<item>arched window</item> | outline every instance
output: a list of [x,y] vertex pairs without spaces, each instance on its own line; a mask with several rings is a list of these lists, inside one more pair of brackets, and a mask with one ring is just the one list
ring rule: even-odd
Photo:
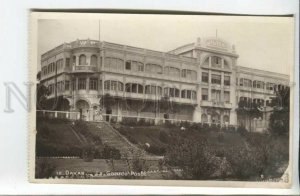
[[197,80],[197,72],[193,70],[185,69],[184,68],[181,72],[181,77],[186,78],[193,80]]
[[165,96],[174,97],[178,97],[179,99],[180,95],[180,90],[176,88],[165,87],[164,90],[164,94]]
[[125,91],[127,92],[134,93],[143,94],[143,85],[135,83],[126,83],[125,87]]
[[95,66],[98,64],[98,59],[96,55],[93,55],[91,56],[90,65]]
[[212,123],[220,123],[220,115],[218,113],[214,113],[212,116]]
[[157,64],[153,64],[149,63],[150,64],[146,64],[145,72],[146,71],[148,73],[162,74],[163,70],[162,66]]
[[183,89],[185,90],[181,90],[181,98],[190,99],[191,99],[195,100],[196,98],[196,91],[190,90],[189,90]]
[[204,62],[203,65],[205,66],[209,66],[209,57],[207,57]]
[[226,69],[230,69],[230,68],[229,64],[227,60],[224,60],[224,68]]
[[211,57],[211,65],[212,67],[221,68],[222,65],[221,60],[222,62],[222,58],[216,56],[212,56],[214,57]]
[[168,66],[164,68],[164,73],[167,75],[174,77],[180,77],[180,69],[173,67]]
[[107,90],[122,91],[123,91],[124,87],[123,83],[118,81],[110,80],[106,80],[104,83],[104,89]]
[[124,70],[124,61],[121,59],[111,57],[107,57],[106,56],[105,61],[104,67],[115,70]]
[[228,115],[224,115],[223,117],[223,121],[225,124],[229,123],[229,116]]
[[157,93],[157,86],[153,85],[146,85],[145,88],[145,94],[149,94],[156,95]]
[[207,115],[206,114],[202,114],[201,116],[201,120],[203,123],[207,123],[208,121]]
[[144,64],[140,62],[136,61],[127,60],[126,63],[125,69],[128,70],[130,70],[138,72],[143,72],[144,70]]
[[87,64],[86,60],[86,56],[83,54],[82,53],[79,57],[79,65],[86,65]]

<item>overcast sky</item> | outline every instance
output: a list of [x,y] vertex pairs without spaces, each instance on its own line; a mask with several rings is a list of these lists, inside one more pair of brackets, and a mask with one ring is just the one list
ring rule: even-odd
[[207,37],[216,36],[216,28],[218,32],[218,37],[223,39],[231,44],[235,44],[237,53],[239,56],[238,65],[286,74],[290,74],[290,69],[293,65],[293,19],[287,17],[281,18],[277,17],[215,16],[188,16],[166,15],[139,15],[81,14],[79,15],[74,14],[70,15],[51,16],[51,19],[41,19],[38,23],[38,58],[39,62],[41,54],[65,42],[70,42],[79,39],[85,39],[89,38],[98,40],[99,36],[99,19],[100,21],[100,33],[101,41],[106,41],[166,52],[185,44],[195,42],[198,37],[202,38]]

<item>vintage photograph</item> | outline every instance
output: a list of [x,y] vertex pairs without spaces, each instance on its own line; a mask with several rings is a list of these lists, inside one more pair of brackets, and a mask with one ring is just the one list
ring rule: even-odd
[[150,181],[157,185],[168,183],[185,182],[200,183],[211,182],[210,186],[217,186],[224,182],[240,182],[243,187],[248,182],[258,186],[269,183],[286,187],[290,185],[292,173],[291,162],[291,146],[293,101],[292,101],[294,65],[294,17],[240,16],[212,15],[139,14],[40,13],[31,13],[30,52],[31,79],[36,85],[36,98],[35,109],[30,119],[30,156],[31,182],[71,182],[73,178],[87,184],[91,180],[100,184],[106,179],[113,183],[120,179],[124,183]]

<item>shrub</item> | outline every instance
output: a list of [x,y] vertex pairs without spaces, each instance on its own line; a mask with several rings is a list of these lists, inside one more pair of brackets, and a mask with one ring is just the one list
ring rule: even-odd
[[84,161],[89,162],[93,161],[95,153],[95,148],[91,145],[86,145],[88,146],[84,146],[82,152],[82,157]]
[[200,123],[193,123],[191,126],[192,129],[198,131],[202,130],[203,128],[202,124]]
[[219,133],[217,138],[219,143],[223,143],[224,141],[224,137],[223,133]]
[[244,145],[243,145],[236,147],[237,146],[232,147],[226,151],[226,155],[225,155],[231,166],[233,170],[233,177],[242,180],[254,178],[258,178],[263,172],[265,167],[263,158],[262,157],[262,153],[260,153],[258,148],[248,147]]
[[237,128],[237,132],[241,134],[242,135],[246,135],[248,131],[247,130],[244,126],[240,126]]
[[215,165],[214,158],[213,154],[205,141],[200,141],[196,139],[188,139],[180,140],[176,143],[171,146],[167,149],[166,158],[168,164],[172,166],[176,166],[183,169],[183,178],[185,179],[198,180],[202,180],[209,179],[215,170],[217,166]]
[[45,159],[43,160],[39,163],[37,161],[36,168],[35,177],[38,178],[45,178],[54,177],[55,175],[56,166],[53,164],[47,161],[49,160]]
[[122,120],[121,124],[129,126],[136,126],[137,124],[137,118],[131,117],[123,117]]
[[102,152],[102,157],[105,159],[117,159],[117,160],[121,158],[121,155],[119,150],[113,147],[112,147],[105,145]]
[[166,131],[162,130],[159,132],[159,140],[164,143],[168,143],[169,141],[169,136]]
[[146,147],[145,150],[150,153],[152,154],[159,155],[164,155],[166,151],[167,150],[163,147],[161,147],[154,145],[150,145],[150,147]]

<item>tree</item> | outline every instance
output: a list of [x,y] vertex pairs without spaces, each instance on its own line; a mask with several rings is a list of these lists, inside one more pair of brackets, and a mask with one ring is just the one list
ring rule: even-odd
[[103,105],[106,109],[107,110],[111,111],[112,110],[112,106],[115,105],[116,101],[115,98],[108,93],[104,95],[100,101],[100,105],[102,105],[103,102]]
[[167,162],[170,166],[175,166],[179,167],[183,169],[183,179],[200,180],[204,180],[209,179],[219,166],[220,165],[215,165],[215,160],[214,155],[211,151],[205,139],[201,140],[187,138],[184,139],[176,140],[175,139],[172,145],[167,150],[166,158]]
[[271,132],[277,134],[285,134],[289,132],[289,122],[290,102],[290,88],[286,86],[278,86],[278,89],[275,89],[275,91],[276,97],[273,98],[271,102],[271,106],[273,107],[273,111],[271,115],[270,116],[269,127]]
[[50,94],[50,92],[47,87],[43,84],[39,83],[38,85],[37,83],[37,87],[36,102],[36,108],[39,109],[46,109],[47,102],[47,98]]
[[248,123],[249,125],[250,132],[252,128],[252,126],[251,128],[252,120],[255,118],[261,117],[262,116],[261,103],[259,102],[260,103],[255,102],[251,99],[243,100],[243,99],[239,101],[237,111],[236,109],[238,117],[244,118],[246,122],[245,123],[243,126]]

